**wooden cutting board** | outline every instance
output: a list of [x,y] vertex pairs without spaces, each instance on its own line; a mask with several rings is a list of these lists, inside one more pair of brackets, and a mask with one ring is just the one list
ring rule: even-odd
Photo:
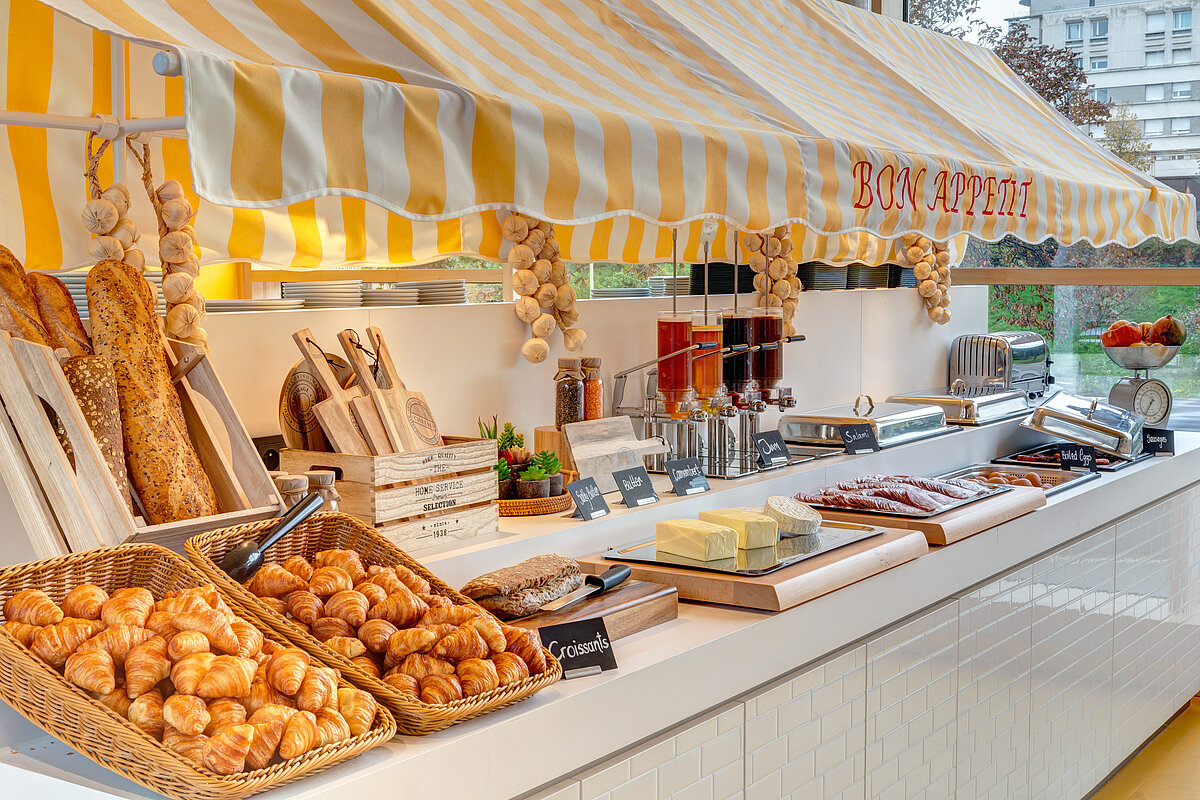
[[617,485],[612,472],[644,464],[644,457],[666,452],[667,448],[663,442],[657,439],[639,440],[634,431],[632,418],[624,415],[563,425],[563,432],[580,477],[594,477],[601,494],[617,491]]
[[[375,380],[372,368],[367,360],[365,351],[359,346],[357,333],[350,328],[338,333],[338,339],[357,377],[357,382],[367,394],[348,400],[351,412],[374,455],[392,454],[403,449],[396,421]],[[373,434],[381,429],[386,435],[382,439],[376,438]]]
[[[359,386],[343,389],[326,360],[324,353],[316,343],[311,330],[301,329],[293,334],[293,339],[304,356],[310,370],[327,396],[324,400],[312,406],[312,412],[320,423],[328,440],[336,452],[364,455],[372,455],[364,435],[358,431],[349,405],[350,400],[365,393]],[[381,427],[375,437],[387,437]]]
[[[306,359],[301,359],[290,370],[282,385],[279,404],[280,429],[287,448],[320,452],[330,451],[331,447],[311,407],[327,398],[316,377],[310,370]],[[349,364],[335,355],[327,354],[326,360],[341,386],[349,386],[355,375]]]
[[923,532],[929,544],[943,546],[991,528],[1030,512],[1046,504],[1045,494],[1039,487],[1018,487],[997,496],[966,505],[956,509],[924,519],[914,519],[821,509],[820,513],[825,519],[871,525],[881,525]]
[[887,529],[880,535],[816,556],[770,574],[754,578],[651,564],[608,561],[599,553],[579,559],[581,570],[594,574],[601,573],[616,563],[627,563],[632,571],[632,579],[651,581],[676,587],[680,598],[773,611],[780,611],[808,601],[928,553],[928,544],[918,531]]
[[381,331],[377,326],[367,327],[368,338],[377,358],[381,398],[389,407],[396,424],[401,442],[396,445],[399,450],[401,443],[404,450],[411,451],[442,446],[443,442],[435,420],[423,394],[408,391],[397,370]]
[[631,579],[620,586],[595,598],[589,599],[555,612],[542,612],[514,621],[509,624],[529,629],[533,629],[599,617],[603,618],[610,640],[616,640],[672,620],[678,616],[678,592],[674,587]]

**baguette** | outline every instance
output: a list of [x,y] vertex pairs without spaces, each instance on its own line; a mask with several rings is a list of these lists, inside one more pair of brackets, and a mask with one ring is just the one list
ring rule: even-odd
[[93,354],[91,343],[69,291],[65,284],[56,277],[40,272],[30,272],[25,275],[25,281],[38,310],[39,316],[47,335],[47,343],[53,350],[66,349],[71,357],[89,356]]
[[133,512],[129,480],[126,466],[116,380],[112,364],[102,356],[87,355],[69,358],[62,365],[63,372],[91,432],[97,443],[120,494],[129,510]]
[[171,377],[155,315],[143,277],[125,263],[107,258],[92,268],[87,280],[88,303],[95,351],[114,366],[125,452],[130,480],[151,525],[216,514],[218,510],[214,492],[191,442],[181,404]]
[[10,250],[0,244],[0,329],[15,337],[40,344],[48,344],[49,337],[40,318],[37,305],[25,281],[26,274],[20,262]]

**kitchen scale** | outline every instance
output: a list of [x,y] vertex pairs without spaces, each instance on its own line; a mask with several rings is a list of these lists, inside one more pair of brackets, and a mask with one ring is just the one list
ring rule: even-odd
[[1112,361],[1122,367],[1133,371],[1133,376],[1122,378],[1115,383],[1109,394],[1109,404],[1140,414],[1144,419],[1149,427],[1162,427],[1169,418],[1172,406],[1172,394],[1165,382],[1149,376],[1151,372],[1168,364],[1178,354],[1179,346],[1152,345],[1103,348]]

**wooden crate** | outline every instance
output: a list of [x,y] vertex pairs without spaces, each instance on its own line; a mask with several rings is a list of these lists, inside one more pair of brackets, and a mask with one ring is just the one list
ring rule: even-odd
[[420,550],[450,539],[468,539],[498,529],[498,480],[493,468],[498,458],[496,440],[463,437],[443,436],[444,446],[415,451],[375,456],[285,449],[280,453],[280,469],[296,475],[314,469],[333,470],[337,476],[337,489],[342,498],[339,510],[357,517],[406,550]]
[[[186,539],[198,533],[276,516],[282,511],[282,501],[243,424],[204,351],[187,344],[163,340],[192,441],[217,498],[219,514],[154,526],[131,514],[112,477],[53,352],[48,347],[13,338],[0,331],[0,445],[1,475],[20,506],[23,497],[32,502],[19,512],[40,557],[118,544],[130,540],[155,543],[180,551]],[[64,451],[46,409],[56,416],[73,452],[74,466]]]

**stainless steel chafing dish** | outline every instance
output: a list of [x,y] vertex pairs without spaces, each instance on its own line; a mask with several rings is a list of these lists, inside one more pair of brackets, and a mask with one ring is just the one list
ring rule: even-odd
[[1094,446],[1097,451],[1125,460],[1133,460],[1141,453],[1144,418],[1140,415],[1098,400],[1084,398],[1061,392],[1048,399],[1025,420],[1021,421],[1022,426],[1078,443]]
[[946,391],[927,391],[889,397],[889,402],[920,405],[936,405],[943,409],[947,423],[977,425],[1027,415],[1031,406],[1025,390],[984,387],[968,387],[960,378]]
[[842,425],[871,424],[881,448],[893,446],[935,436],[957,430],[947,425],[944,410],[936,405],[916,405],[890,402],[877,404],[867,395],[861,395],[852,406],[836,406],[782,417],[778,427],[785,440],[789,443],[841,448],[843,444],[840,431]]

